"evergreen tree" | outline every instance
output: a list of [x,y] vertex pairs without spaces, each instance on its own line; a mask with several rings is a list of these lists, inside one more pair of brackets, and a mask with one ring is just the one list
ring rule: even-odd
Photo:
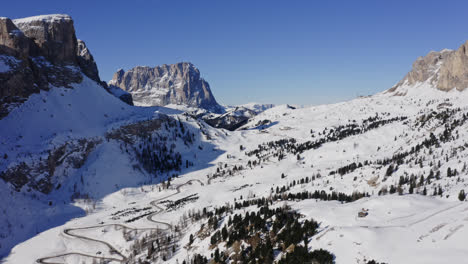
[[153,242],[150,242],[150,246],[148,248],[147,258],[150,259],[153,254],[155,249],[154,250],[154,246]]
[[458,197],[458,198],[460,201],[464,201],[466,197],[465,191],[464,190],[460,190]]
[[214,257],[214,261],[217,263],[220,262],[220,253],[218,247],[215,251]]
[[392,164],[391,165],[390,164],[388,168],[387,168],[385,176],[391,176],[394,171],[394,168]]
[[222,230],[222,239],[225,241],[226,240],[228,236],[228,232],[226,226],[224,226]]

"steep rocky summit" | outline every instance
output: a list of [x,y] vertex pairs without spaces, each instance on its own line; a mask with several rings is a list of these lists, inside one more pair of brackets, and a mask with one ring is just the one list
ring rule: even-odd
[[0,17],[0,119],[4,117],[14,108],[26,100],[31,94],[54,87],[69,87],[73,83],[81,83],[84,75],[100,84],[107,89],[106,83],[100,81],[98,70],[93,57],[83,41],[76,38],[73,19],[67,15],[57,14],[55,15],[44,15],[12,20],[5,17]]
[[208,82],[201,78],[199,70],[191,63],[184,62],[175,64],[158,66],[153,68],[144,66],[139,66],[127,71],[121,70],[117,71],[109,83],[109,87],[117,87],[132,94],[134,105],[145,106],[165,106],[170,104],[193,108],[200,108],[217,113],[222,112],[222,108],[216,101],[210,89]]
[[97,68],[93,58],[83,41],[77,39],[71,17],[67,15],[43,15],[32,17],[12,20],[5,17],[0,18],[0,118],[6,116],[12,107],[25,101],[32,93],[36,93],[42,90],[48,90],[51,86],[60,87],[68,87],[72,83],[78,83],[82,81],[82,73],[95,81],[100,82]]
[[412,70],[399,82],[387,91],[390,92],[402,93],[399,88],[407,86],[413,86],[422,83],[426,83],[437,89],[444,91],[449,91],[455,89],[459,91],[465,90],[468,86],[468,40],[456,50],[451,50],[445,49],[439,52],[433,51],[423,57],[419,57],[413,64]]

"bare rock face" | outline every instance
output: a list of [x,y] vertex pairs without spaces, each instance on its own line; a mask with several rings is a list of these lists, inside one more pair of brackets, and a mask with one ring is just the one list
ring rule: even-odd
[[455,88],[460,91],[468,88],[468,42],[465,42],[459,49],[451,53],[448,57],[445,63],[443,63],[440,69],[439,76],[439,81],[436,88],[447,91]]
[[96,80],[94,81],[100,82],[99,74],[98,69],[93,57],[87,47],[84,41],[78,39],[77,42],[77,47],[76,56],[78,64],[85,75],[86,75],[91,79]]
[[6,55],[18,57],[25,58],[29,55],[29,50],[32,44],[32,40],[25,36],[23,32],[19,30],[15,24],[8,18],[4,17],[0,17],[0,53]]
[[413,68],[401,81],[387,91],[392,92],[398,91],[398,88],[404,86],[412,86],[418,83],[422,83],[427,82],[437,89],[444,91],[448,91],[455,89],[461,91],[468,88],[468,41],[455,50],[448,50],[446,49],[439,52],[435,52],[433,51],[423,57],[419,57],[413,64]]
[[218,113],[223,111],[222,107],[217,103],[211,91],[208,83],[200,77],[200,72],[193,64],[184,62],[175,64],[158,66],[153,68],[138,66],[126,72],[122,70],[117,71],[109,83],[110,86],[118,87],[132,95],[134,104],[141,106],[163,106],[171,104],[180,105],[196,108],[201,108],[209,111]]
[[30,56],[43,56],[52,63],[70,63],[72,64],[76,62],[77,39],[76,39],[73,21],[70,16],[57,14],[59,15],[47,15],[31,17],[13,20],[13,22],[21,32],[23,32],[25,36],[33,40],[36,45],[34,47],[30,52]]
[[77,40],[72,18],[67,15],[45,15],[13,20],[7,18],[0,18],[0,119],[7,115],[12,108],[23,102],[33,93],[37,93],[41,90],[49,90],[50,86],[61,87],[69,87],[73,83],[80,83],[85,75],[96,82],[101,83],[95,61],[83,41]]

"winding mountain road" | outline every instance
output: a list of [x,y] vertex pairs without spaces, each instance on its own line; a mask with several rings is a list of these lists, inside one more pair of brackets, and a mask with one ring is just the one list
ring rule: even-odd
[[135,228],[119,224],[96,225],[78,228],[70,228],[64,229],[63,233],[67,235],[79,239],[99,243],[109,248],[109,253],[118,255],[120,258],[112,257],[102,257],[79,252],[71,252],[44,257],[36,260],[37,263],[46,264],[64,264],[61,262],[56,262],[52,259],[63,258],[69,256],[81,256],[103,261],[107,261],[124,263],[127,261],[127,257],[120,252],[113,246],[106,241],[100,240],[82,235],[74,234],[73,231],[91,229],[96,228],[100,228],[108,226],[112,226],[116,228],[116,230],[120,229],[126,229],[138,231],[167,230],[172,229],[172,225],[166,222],[155,220],[152,218],[165,210],[157,204],[162,200],[164,200],[181,193],[181,188],[187,185],[190,185],[194,182],[198,182],[202,186],[205,184],[199,180],[190,180],[179,185],[175,188],[176,192],[167,196],[151,201],[150,205],[156,208],[158,211],[151,214],[147,216],[147,220],[156,224],[167,226],[163,229],[159,228]]

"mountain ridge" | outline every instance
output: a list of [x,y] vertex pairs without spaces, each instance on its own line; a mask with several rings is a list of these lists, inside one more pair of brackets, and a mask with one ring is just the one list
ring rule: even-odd
[[440,51],[432,51],[424,56],[418,57],[412,66],[412,69],[399,82],[385,92],[401,95],[405,94],[402,90],[406,87],[418,86],[418,84],[425,83],[441,91],[450,91],[454,89],[460,91],[464,91],[468,86],[468,40],[455,50],[444,49]]
[[209,84],[200,76],[200,72],[191,62],[181,62],[174,64],[166,64],[159,66],[152,67],[146,66],[137,66],[127,71],[120,69],[115,73],[111,81],[108,82],[109,86],[115,86],[131,94],[136,105],[143,106],[165,106],[171,104],[205,109],[212,112],[219,113],[223,112],[222,107],[218,104],[211,91]]

